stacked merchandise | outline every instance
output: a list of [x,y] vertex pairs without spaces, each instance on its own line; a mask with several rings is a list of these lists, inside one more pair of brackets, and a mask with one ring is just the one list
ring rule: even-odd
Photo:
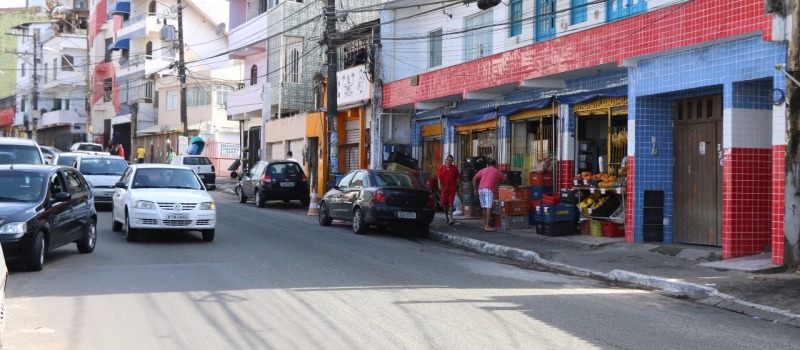
[[537,210],[543,203],[542,201],[545,194],[548,194],[552,192],[553,181],[552,170],[549,165],[550,161],[540,161],[535,169],[529,175],[530,188],[529,215],[529,224],[535,226],[540,220],[537,215]]
[[463,217],[479,217],[483,214],[481,214],[479,198],[475,195],[472,181],[475,175],[478,171],[486,166],[486,162],[484,157],[468,157],[462,166],[461,177],[461,183],[459,197],[463,206]]
[[537,233],[541,235],[550,236],[567,236],[576,234],[577,222],[577,211],[575,205],[558,203],[553,205],[540,205],[537,212],[537,217],[541,220],[537,222]]
[[501,186],[499,192],[499,201],[498,206],[500,209],[500,223],[502,228],[507,229],[520,229],[527,228],[528,224],[528,219],[530,195],[530,191],[528,187],[521,187]]

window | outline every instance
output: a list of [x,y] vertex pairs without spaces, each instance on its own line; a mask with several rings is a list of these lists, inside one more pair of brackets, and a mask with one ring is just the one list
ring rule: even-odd
[[522,0],[511,0],[509,7],[509,23],[510,21],[509,30],[509,37],[514,37],[520,35],[522,32],[522,11],[523,13],[522,4]]
[[262,13],[266,12],[268,9],[268,0],[259,0],[259,14]]
[[61,110],[62,108],[62,99],[60,99],[56,98],[55,100],[54,98],[53,109],[51,110]]
[[58,80],[58,59],[56,58],[54,58],[52,64],[53,62],[53,80],[56,81]]
[[109,48],[113,43],[113,38],[106,38],[105,40],[105,44],[104,49],[105,47],[105,53],[104,62],[111,62],[112,52]]
[[63,99],[64,109],[65,110],[69,110],[70,108],[70,99]]
[[87,188],[85,183],[81,179],[79,175],[77,174],[77,170],[65,170],[64,173],[66,180],[67,186],[72,194],[77,194],[81,192],[86,191]]
[[485,11],[474,16],[465,19],[465,25],[466,31],[464,41],[464,60],[468,61],[484,57],[491,55],[492,47],[492,11]]
[[123,50],[120,50],[120,63],[123,64],[127,63],[129,58],[129,50],[125,49],[121,49]]
[[153,97],[154,85],[154,81],[150,80],[147,80],[144,87],[145,88],[144,95],[143,97],[147,99],[152,99]]
[[570,24],[575,25],[573,24],[578,24],[587,21],[587,0],[571,0],[570,7]]
[[187,90],[186,103],[187,101],[187,107],[193,107],[211,105],[211,88],[208,86],[204,86],[202,87],[192,87]]
[[20,69],[20,76],[22,77],[26,76],[26,64],[24,63],[22,63]]
[[428,39],[428,45],[429,57],[428,68],[439,66],[442,64],[442,47],[443,31],[441,28],[434,31],[429,32]]
[[279,82],[280,75],[282,70],[280,61],[281,57],[281,37],[277,35],[268,39],[268,46],[267,65],[266,72],[267,80],[271,86],[276,86]]
[[20,112],[25,112],[26,110],[27,100],[26,98],[22,98],[20,101]]
[[61,59],[61,70],[64,71],[74,71],[74,58],[70,55],[63,55]]
[[179,91],[175,90],[173,91],[167,91],[166,94],[166,110],[174,110],[178,109],[179,99]]
[[536,0],[535,7],[535,13],[536,17],[535,24],[535,38],[537,42],[551,39],[555,37],[555,29],[556,15],[555,6],[556,0]]
[[215,105],[220,106],[226,107],[227,105],[227,98],[229,93],[235,90],[233,89],[235,88],[225,85],[218,85],[216,88],[216,100]]
[[285,81],[289,83],[299,83],[300,81],[301,54],[303,42],[303,37],[286,37],[286,50],[287,54],[285,60],[287,65],[286,68],[286,74]]
[[149,41],[149,42],[146,43],[145,52],[145,58],[148,59],[152,59],[153,51],[153,43]]
[[256,85],[258,81],[258,68],[255,64],[251,66],[250,73],[250,85]]
[[112,100],[113,84],[113,80],[110,78],[104,79],[104,81],[103,102],[111,102]]
[[157,5],[155,1],[151,1],[148,8],[148,12],[150,15],[154,15],[157,14]]
[[44,79],[44,83],[47,84],[48,82],[48,63],[44,63],[43,74]]
[[609,0],[606,2],[607,10],[607,20],[612,21],[647,11],[647,0]]

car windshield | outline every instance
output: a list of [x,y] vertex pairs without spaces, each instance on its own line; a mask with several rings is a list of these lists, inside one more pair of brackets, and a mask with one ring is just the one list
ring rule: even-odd
[[57,165],[72,166],[73,161],[75,160],[76,156],[70,155],[59,155],[57,159]]
[[183,164],[188,165],[210,165],[211,163],[209,159],[205,157],[188,157],[184,158]]
[[82,158],[80,162],[80,170],[83,175],[100,175],[121,176],[128,166],[127,162],[122,159],[116,158],[92,158],[84,159]]
[[42,196],[46,191],[44,189],[44,175],[39,173],[15,171],[13,170],[8,170],[4,171],[0,171],[0,202],[34,202],[40,200]]
[[376,185],[380,187],[388,186],[395,187],[399,187],[418,188],[417,179],[407,174],[401,173],[386,173],[380,172],[375,174]]
[[145,169],[139,169],[136,173],[133,180],[132,188],[168,188],[191,189],[199,190],[203,188],[197,177],[192,170],[188,169],[160,168],[147,168]]
[[101,145],[95,144],[79,144],[77,148],[78,150],[83,151],[93,151],[102,152],[104,151]]
[[0,164],[42,164],[42,161],[38,147],[30,145],[9,145],[5,144],[0,146]]

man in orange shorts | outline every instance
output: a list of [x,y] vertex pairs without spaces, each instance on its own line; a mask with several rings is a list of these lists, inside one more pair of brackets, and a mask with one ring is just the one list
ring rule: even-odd
[[453,155],[448,155],[445,160],[445,164],[441,166],[437,172],[438,185],[441,193],[440,200],[445,212],[445,223],[451,225],[455,224],[452,214],[454,209],[453,204],[456,193],[459,188],[460,175],[459,171],[455,165],[453,165]]

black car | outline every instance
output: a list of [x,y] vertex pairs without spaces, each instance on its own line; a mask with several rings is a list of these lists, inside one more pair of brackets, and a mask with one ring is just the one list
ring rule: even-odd
[[323,226],[329,226],[333,219],[351,221],[354,233],[361,234],[365,233],[369,225],[384,227],[393,226],[407,226],[415,228],[420,236],[426,236],[429,232],[429,227],[434,217],[434,199],[430,191],[419,184],[418,178],[406,172],[399,172],[379,170],[356,170],[346,174],[334,187],[324,195],[320,202],[319,215],[319,223]]
[[95,249],[97,235],[96,228],[97,216],[90,187],[79,171],[71,167],[38,165],[2,165],[0,169],[0,240],[6,263],[22,263],[31,271],[43,270],[45,253],[67,244],[76,243],[79,253],[90,253]]
[[308,207],[310,199],[308,179],[302,168],[297,162],[289,160],[258,161],[248,172],[242,174],[239,183],[235,189],[241,203],[245,203],[250,196],[254,197],[257,207],[264,207],[268,200],[280,200],[287,204],[290,200],[299,200],[302,206]]

